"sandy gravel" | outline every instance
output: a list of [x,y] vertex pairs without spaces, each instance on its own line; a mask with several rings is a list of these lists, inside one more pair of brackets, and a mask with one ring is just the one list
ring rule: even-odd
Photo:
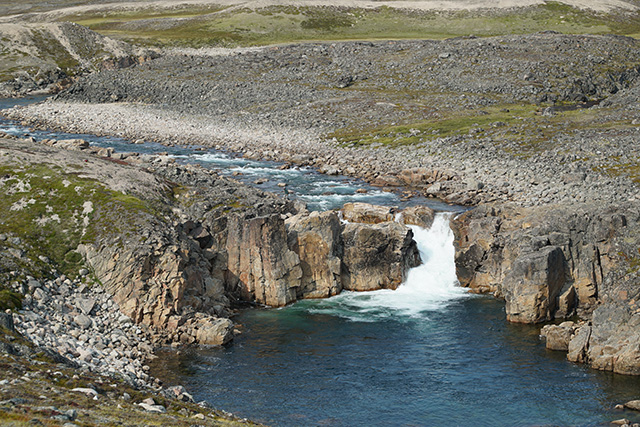
[[[378,8],[383,6],[398,9],[410,9],[424,11],[434,11],[438,10],[447,11],[518,8],[545,4],[546,0],[411,0],[395,1],[384,0],[380,1],[358,0],[256,0],[252,1],[232,0],[164,0],[143,2],[145,1],[86,5],[62,8],[54,11],[43,12],[39,14],[42,20],[49,21],[73,14],[104,11],[114,12],[115,10],[160,9],[190,6],[209,6],[220,5],[235,8],[242,8],[257,9],[272,6],[326,6],[364,8]],[[588,9],[599,12],[610,12],[616,10],[635,11],[640,9],[631,2],[623,0],[561,0],[561,2],[581,9]],[[19,18],[19,15],[0,17],[0,22],[12,22]]]

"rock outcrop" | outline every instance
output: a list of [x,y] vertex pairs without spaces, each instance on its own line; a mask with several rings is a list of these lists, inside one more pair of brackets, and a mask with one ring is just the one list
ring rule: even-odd
[[461,284],[477,292],[488,292],[505,299],[507,318],[514,322],[536,323],[578,315],[584,320],[579,326],[564,324],[558,327],[548,327],[543,330],[549,348],[568,351],[568,360],[590,364],[593,368],[625,374],[640,374],[640,335],[636,327],[640,325],[638,251],[636,244],[640,232],[640,214],[637,207],[629,204],[617,207],[605,207],[580,205],[547,207],[528,209],[509,206],[496,207],[486,206],[469,211],[452,221],[455,237],[457,274]]
[[[367,291],[387,288],[395,289],[403,282],[409,268],[419,265],[420,259],[410,228],[392,221],[373,223],[341,223],[336,211],[297,214],[285,220],[279,215],[251,218],[234,217],[229,221],[225,255],[227,262],[225,283],[230,294],[239,300],[274,306],[282,306],[300,299],[329,297],[345,290]],[[368,221],[378,217],[376,213],[390,209],[360,203],[358,218]],[[372,215],[366,214],[367,207],[371,208]]]
[[287,227],[289,248],[299,256],[302,273],[300,292],[305,298],[325,298],[339,294],[344,287],[341,279],[343,251],[342,238],[342,227],[337,212],[330,211],[328,212],[312,212],[307,215],[303,214],[294,216],[285,221]]
[[396,209],[392,207],[381,206],[377,206],[366,203],[356,202],[354,203],[346,203],[340,211],[344,220],[350,222],[358,223],[375,224],[385,222],[393,221],[394,219]]
[[346,224],[342,236],[344,244],[344,266],[342,276],[343,288],[348,290],[363,291],[382,289],[395,289],[404,281],[407,270],[420,264],[420,259],[411,229],[394,222],[386,222],[377,224]]
[[226,247],[228,263],[227,268],[227,287],[233,294],[237,294],[241,300],[255,302],[276,307],[285,305],[296,300],[301,285],[302,273],[299,256],[287,247],[287,234],[284,221],[278,213],[272,215],[248,219],[240,216],[235,216],[230,219],[228,226],[228,234]]

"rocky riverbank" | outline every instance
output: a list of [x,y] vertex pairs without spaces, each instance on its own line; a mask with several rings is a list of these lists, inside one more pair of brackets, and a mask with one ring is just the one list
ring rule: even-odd
[[[634,207],[640,197],[637,146],[640,117],[637,110],[638,64],[633,61],[640,46],[634,39],[609,36],[571,36],[547,33],[484,39],[291,45],[220,55],[172,53],[130,69],[97,73],[80,80],[55,100],[9,111],[5,114],[30,125],[69,131],[116,135],[171,144],[201,144],[240,152],[250,158],[279,160],[318,168],[321,172],[357,176],[384,187],[406,187],[409,193],[437,196],[453,203],[481,206],[456,220],[458,274],[463,285],[504,298],[511,321],[534,323],[566,318],[578,313],[585,326],[573,331],[571,359],[589,363],[596,368],[634,374],[640,364],[634,349],[639,338],[632,332],[636,316],[637,282],[637,213]],[[256,291],[257,277],[241,281],[249,286],[236,288],[229,276],[216,279],[216,283],[226,283],[233,296],[278,306],[297,299],[308,290],[310,295],[334,295],[346,282],[336,263],[347,263],[348,253],[336,248],[353,239],[332,225],[336,220],[320,215],[295,222],[296,212],[288,208],[240,233],[235,218],[229,221],[239,246],[256,244],[264,227],[274,231],[274,246],[288,254],[274,271],[285,272],[272,280],[283,291]],[[221,243],[219,219],[203,219],[204,235],[196,222],[183,230],[199,244],[210,266],[223,261],[232,277],[243,277],[239,269],[251,258]],[[341,236],[324,256],[328,271],[305,268],[303,256],[311,244],[282,237],[311,220],[327,229],[314,239]],[[124,310],[138,321],[180,327],[187,321],[151,304],[156,296],[146,302],[138,301]],[[223,315],[224,300],[210,304],[214,291],[206,302],[201,291],[192,302],[214,308],[210,315]],[[189,323],[170,339],[189,342],[198,325]],[[327,281],[320,288],[305,283],[304,274]],[[232,258],[207,259],[206,250],[221,251]],[[183,175],[181,186],[193,181],[193,176]],[[102,250],[83,252],[89,260]],[[263,267],[270,255],[259,254]],[[109,269],[94,262],[103,275]],[[179,287],[173,294],[185,302]],[[163,297],[164,308],[174,299]]]
[[[7,196],[0,204],[3,215],[0,225],[0,303],[7,311],[5,327],[12,337],[1,351],[21,364],[31,365],[35,354],[42,354],[52,363],[61,363],[91,378],[106,378],[153,397],[137,398],[128,403],[150,413],[180,412],[177,416],[216,420],[223,414],[195,408],[192,397],[181,387],[162,388],[159,381],[149,376],[146,362],[154,357],[153,349],[168,344],[224,345],[233,339],[235,331],[229,318],[238,302],[281,306],[302,298],[328,297],[344,290],[395,288],[401,284],[408,269],[420,263],[411,230],[395,221],[397,210],[360,204],[346,205],[342,212],[309,213],[302,203],[280,198],[245,185],[198,166],[177,164],[172,157],[113,152],[111,148],[95,148],[82,140],[40,141],[0,138],[0,185]],[[429,208],[409,208],[401,212],[404,223],[428,226],[434,217]],[[81,387],[75,382],[70,390],[99,400],[103,392],[99,386]],[[20,411],[29,400],[8,402],[7,412]],[[45,413],[63,417],[67,413],[56,407]],[[23,383],[8,380],[1,384],[15,386]],[[120,398],[107,393],[110,399]]]
[[[381,186],[405,185],[455,203],[469,205],[512,201],[524,206],[579,202],[618,203],[638,198],[635,149],[639,117],[622,95],[632,92],[638,76],[637,64],[630,60],[638,51],[637,41],[621,37],[538,34],[484,39],[461,39],[442,41],[313,44],[276,47],[221,56],[169,54],[147,64],[125,70],[96,73],[84,78],[53,102],[5,113],[34,126],[123,136],[167,143],[195,143],[223,147],[253,158],[273,159],[317,167],[320,171],[362,177]],[[582,108],[602,101],[598,107]]]

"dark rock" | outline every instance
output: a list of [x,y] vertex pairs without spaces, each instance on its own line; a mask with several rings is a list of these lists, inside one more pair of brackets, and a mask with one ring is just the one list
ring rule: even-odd
[[1,312],[0,313],[0,328],[4,328],[6,330],[10,332],[15,332],[14,324],[13,320],[13,316],[11,313]]
[[395,289],[405,280],[407,271],[411,268],[420,264],[420,259],[412,231],[406,227],[394,222],[387,222],[376,224],[346,224],[342,233],[344,248],[342,282],[344,289],[350,290],[365,291],[385,288]]

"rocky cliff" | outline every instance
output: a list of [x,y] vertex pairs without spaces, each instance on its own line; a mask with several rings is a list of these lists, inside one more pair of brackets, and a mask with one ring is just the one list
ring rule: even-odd
[[520,208],[513,206],[482,206],[457,217],[452,223],[456,237],[456,265],[460,283],[476,292],[492,293],[506,301],[507,318],[512,322],[534,323],[571,318],[577,313],[580,324],[552,328],[566,340],[561,346],[554,338],[548,340],[549,348],[569,350],[569,360],[588,363],[595,368],[627,374],[640,374],[639,334],[633,328],[640,320],[638,279],[639,255],[637,243],[640,231],[640,212],[635,204],[613,207],[585,205]]
[[[383,221],[368,221],[368,215],[352,215],[349,223],[341,222],[339,212],[309,213],[300,202],[295,203],[244,185],[198,166],[180,165],[166,156],[146,156],[92,147],[80,140],[34,142],[7,139],[0,141],[0,149],[7,154],[0,165],[7,174],[2,182],[11,195],[1,206],[8,216],[0,224],[4,239],[25,238],[34,242],[74,230],[74,237],[66,242],[67,248],[53,263],[66,268],[72,277],[85,264],[96,281],[117,303],[120,311],[137,323],[150,327],[155,341],[218,345],[228,343],[233,337],[233,324],[228,318],[235,303],[242,302],[282,306],[303,298],[329,297],[345,289],[359,291],[397,287],[403,280],[408,269],[419,264],[420,260],[410,228],[391,220],[394,215],[388,214]],[[46,193],[53,175],[60,181],[58,193]],[[53,224],[52,234],[44,236],[35,224]],[[41,250],[30,254],[32,258],[50,256],[45,244],[40,243]],[[374,212],[391,209],[358,204],[359,210]],[[76,261],[72,266],[64,264],[70,253]],[[48,195],[41,200],[29,199],[35,193]],[[29,256],[23,256],[23,264],[30,268]],[[14,267],[3,262],[3,272]],[[428,218],[434,214],[427,210],[421,213]],[[410,211],[406,217],[412,219],[416,212]]]

